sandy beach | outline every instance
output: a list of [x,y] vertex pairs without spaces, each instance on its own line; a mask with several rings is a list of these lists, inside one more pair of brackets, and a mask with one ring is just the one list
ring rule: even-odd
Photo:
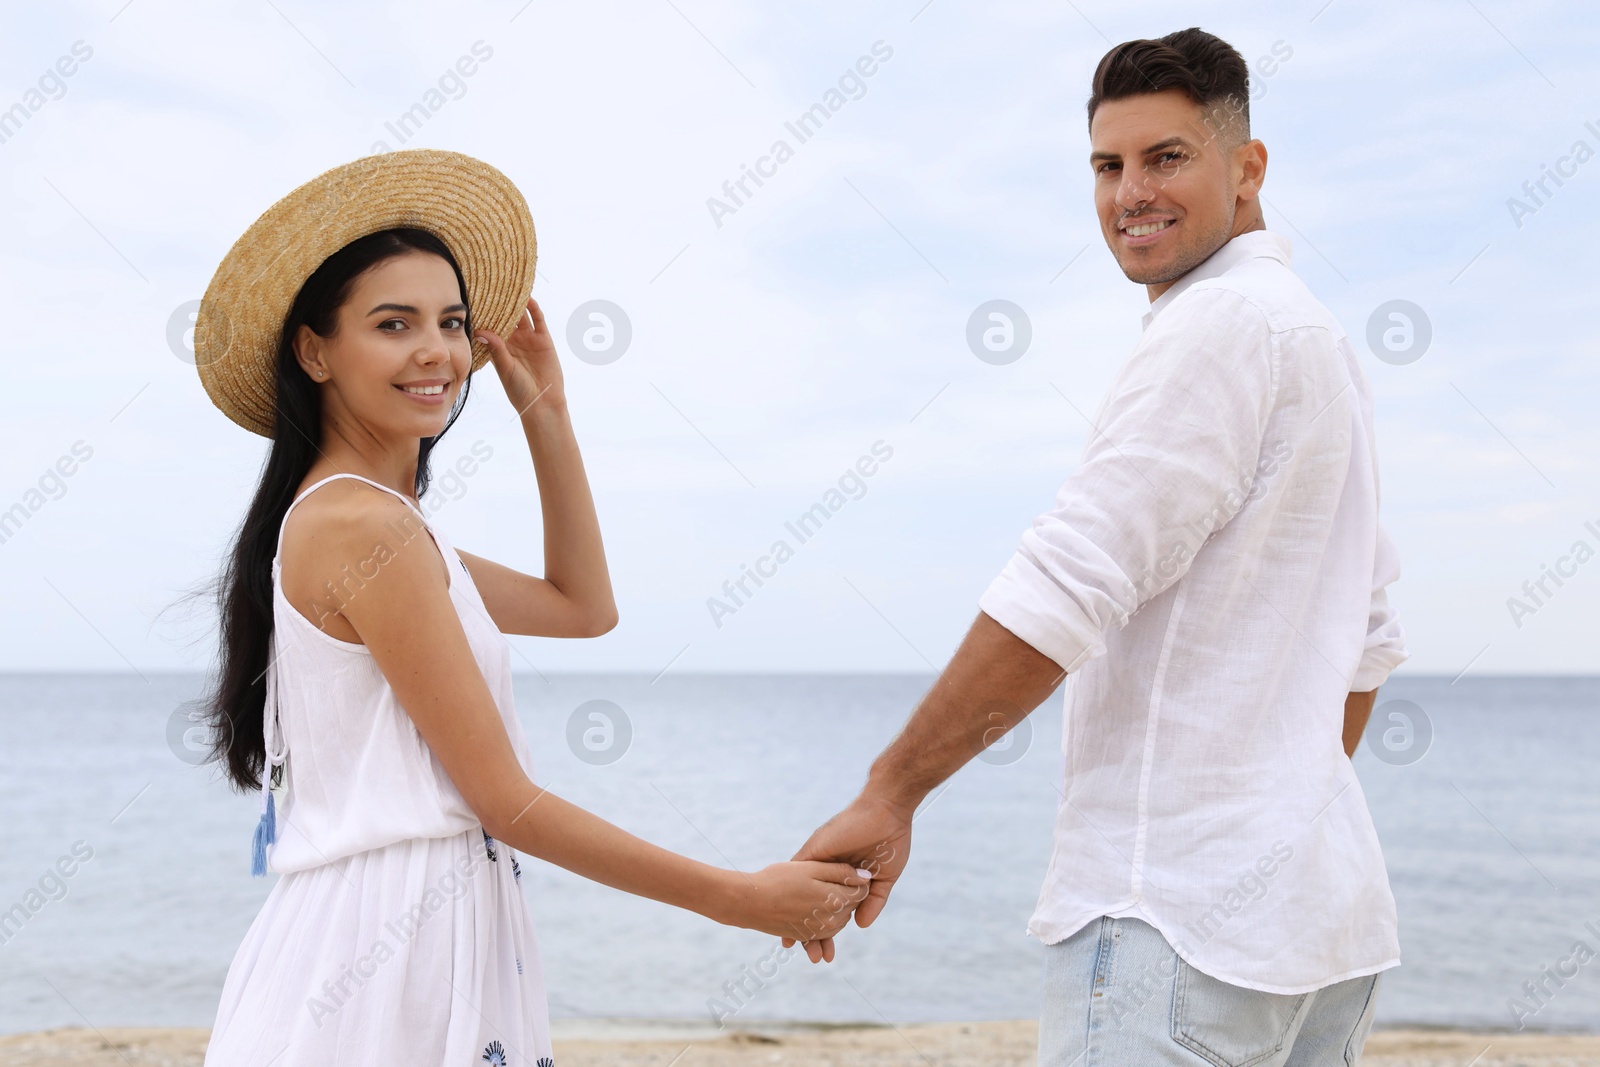
[[[869,1027],[769,1026],[718,1034],[705,1027],[598,1021],[589,1023],[563,1022],[556,1027],[556,1062],[562,1067],[749,1067],[756,1065],[844,1067],[951,1067],[976,1063],[998,1067],[1033,1067],[1036,1023],[1023,1021]],[[1382,1030],[1372,1033],[1362,1062],[1370,1067],[1544,1067],[1600,1067],[1600,1035],[1515,1034],[1440,1030]],[[208,1034],[206,1029],[63,1029],[0,1037],[0,1067],[200,1067]]]

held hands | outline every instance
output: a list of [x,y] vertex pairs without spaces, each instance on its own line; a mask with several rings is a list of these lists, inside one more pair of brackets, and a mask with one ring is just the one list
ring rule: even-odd
[[858,905],[867,895],[870,880],[847,863],[792,862],[775,863],[753,873],[734,873],[728,887],[728,902],[719,918],[723,922],[786,938],[785,942],[829,937],[845,926]]
[[[843,860],[871,873],[870,892],[854,912],[857,925],[865,929],[882,912],[894,884],[904,869],[909,856],[914,808],[864,792],[848,807],[815,831],[794,857],[795,861]],[[836,928],[819,932],[816,936],[784,936],[785,948],[797,941],[803,942],[809,959],[814,963],[835,958],[832,935],[845,925],[842,921]]]
[[474,336],[489,347],[492,362],[508,398],[520,416],[526,415],[536,402],[541,406],[558,407],[565,402],[563,377],[553,340],[537,302],[530,296],[525,305],[525,313],[509,337],[503,339],[488,329],[478,328]]

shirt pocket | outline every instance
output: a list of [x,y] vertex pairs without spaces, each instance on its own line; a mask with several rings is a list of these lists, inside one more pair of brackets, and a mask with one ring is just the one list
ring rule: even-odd
[[1273,994],[1232,985],[1198,971],[1180,958],[1175,984],[1171,1030],[1173,1040],[1217,1067],[1266,1067],[1282,1062],[1291,1037],[1296,1031],[1309,994]]

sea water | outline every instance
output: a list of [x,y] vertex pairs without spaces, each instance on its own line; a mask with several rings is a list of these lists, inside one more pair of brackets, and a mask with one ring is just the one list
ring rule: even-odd
[[[185,706],[204,690],[200,675],[0,675],[0,911],[26,915],[0,928],[0,1032],[67,1026],[210,1026],[230,960],[276,877],[250,878],[248,853],[260,795],[230,792],[213,766],[196,764]],[[1600,678],[1398,678],[1383,686],[1370,732],[1430,730],[1418,748],[1385,762],[1365,743],[1354,760],[1382,843],[1399,913],[1403,965],[1383,977],[1376,1023],[1600,1030],[1600,959],[1578,963],[1575,942],[1600,952]],[[553,1017],[885,1022],[1036,1017],[1042,948],[1024,933],[1048,861],[1061,772],[1059,696],[1051,697],[997,758],[968,765],[917,816],[910,867],[878,923],[840,935],[835,963],[815,966],[770,938],[621,893],[524,857],[522,887],[536,921]],[[873,757],[895,733],[931,680],[931,675],[668,675],[516,676],[517,697],[542,784],[644,838],[709,863],[749,871],[792,855],[814,828],[854,796]]]

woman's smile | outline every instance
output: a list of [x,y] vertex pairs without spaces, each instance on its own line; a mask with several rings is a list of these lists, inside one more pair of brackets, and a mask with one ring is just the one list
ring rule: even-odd
[[397,383],[394,387],[421,404],[432,406],[442,405],[447,399],[449,379],[425,379],[406,383]]

